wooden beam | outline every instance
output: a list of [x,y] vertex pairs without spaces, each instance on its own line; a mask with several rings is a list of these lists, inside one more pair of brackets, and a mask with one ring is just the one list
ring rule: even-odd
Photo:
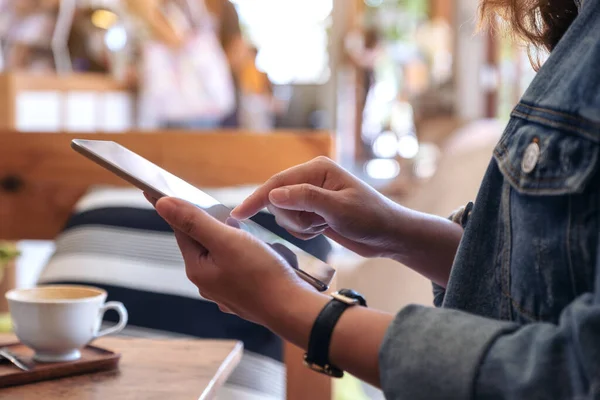
[[104,74],[94,73],[81,73],[70,75],[39,75],[21,72],[14,72],[12,73],[0,74],[1,77],[10,81],[14,88],[14,91],[59,91],[63,92],[74,91],[86,91],[101,92],[122,91],[129,90],[126,85]]
[[0,74],[0,129],[8,129],[13,127],[15,123],[15,96],[16,98],[14,83],[9,74]]
[[200,187],[222,187],[261,183],[278,172],[321,155],[332,155],[332,136],[326,132],[306,134],[282,133],[267,135],[225,132],[208,134],[162,133],[95,134],[0,134],[0,239],[14,240],[25,239],[51,239],[56,236],[71,213],[75,202],[93,185],[108,185],[123,186],[127,183],[70,149],[70,143],[73,138],[115,140],[178,176]]

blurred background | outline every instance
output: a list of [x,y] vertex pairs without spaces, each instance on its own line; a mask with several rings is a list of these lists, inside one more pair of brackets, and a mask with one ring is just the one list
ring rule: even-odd
[[[66,125],[49,110],[58,108],[50,93],[32,89],[22,97],[13,123],[18,130],[123,130],[169,126],[193,129],[224,127],[269,132],[282,128],[330,130],[336,137],[338,161],[382,189],[400,195],[412,189],[413,185],[434,175],[441,145],[457,130],[477,120],[504,120],[534,74],[524,51],[503,38],[476,32],[478,0],[206,0],[147,1],[138,10],[134,0],[1,0],[0,38],[2,42],[2,70],[44,75],[102,75],[127,89],[106,93],[103,104],[88,93],[76,93]],[[231,75],[233,98],[210,119],[157,121],[149,105],[179,94],[173,90],[160,93],[161,63],[169,63],[168,55],[148,48],[157,35],[148,34],[157,17],[149,15],[152,8],[161,9],[163,28],[185,32],[198,27],[214,30],[227,60],[207,73]],[[99,121],[94,117],[95,106],[110,110],[110,121]],[[202,85],[202,77],[181,74],[193,85]],[[189,51],[215,53],[217,49],[200,45]],[[50,109],[33,112],[46,103]]]
[[[327,135],[333,144],[323,152],[400,204],[443,216],[476,197],[480,181],[512,109],[534,76],[526,50],[490,29],[478,31],[478,0],[0,0],[0,129],[7,132],[32,133],[178,133],[222,135],[222,150],[231,138],[232,153],[238,154],[245,133],[275,138],[293,133],[294,137]],[[338,287],[351,287],[364,293],[372,306],[394,312],[407,303],[431,304],[431,283],[390,260],[364,260],[334,245],[328,261],[338,269]],[[53,236],[35,233],[18,239],[46,239],[41,242],[22,242],[16,286],[33,285],[54,249]],[[21,204],[30,194],[9,198],[21,185],[3,170],[2,159],[11,159],[6,149],[0,149],[0,239],[13,239],[25,222],[17,219],[7,230],[3,224]],[[336,399],[381,398],[381,394],[370,387],[346,381],[336,389]],[[81,191],[70,197],[59,193],[53,185],[40,187],[35,196],[54,196],[47,204],[65,209],[65,219]],[[231,174],[244,175],[243,169],[213,168],[229,191],[220,194],[234,205],[249,192],[231,192]],[[85,196],[72,212],[123,197],[123,193]],[[258,142],[272,150],[268,157],[294,159],[295,148],[278,148],[280,141]],[[184,177],[200,176],[196,184],[219,184],[218,180],[197,169]],[[298,158],[318,152],[312,141],[298,142]],[[288,378],[288,398],[322,398],[302,393],[302,385],[291,388]],[[238,156],[236,167],[261,168]],[[27,153],[37,162],[43,150]],[[12,153],[12,165],[22,165]],[[271,169],[284,165],[276,160]],[[212,159],[206,166],[220,165]]]

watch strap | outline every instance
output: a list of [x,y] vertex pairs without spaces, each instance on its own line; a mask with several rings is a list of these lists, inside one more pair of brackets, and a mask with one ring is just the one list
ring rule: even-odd
[[310,368],[334,377],[343,377],[343,371],[329,363],[329,352],[332,335],[335,327],[339,319],[345,310],[351,306],[351,304],[345,303],[334,298],[322,309],[313,325],[310,336],[308,348],[304,358],[305,364]]

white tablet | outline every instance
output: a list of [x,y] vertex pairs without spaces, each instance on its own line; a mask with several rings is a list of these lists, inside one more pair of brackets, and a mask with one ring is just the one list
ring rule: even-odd
[[[231,210],[207,194],[190,184],[115,142],[98,140],[86,140],[74,139],[71,145],[73,149],[108,170],[157,199],[165,196],[179,198],[196,205],[224,224],[230,216]],[[249,220],[238,223],[240,228],[245,230],[269,245],[285,258],[296,271],[300,277],[320,291],[327,290],[335,274],[335,270],[330,266],[278,236],[255,222]],[[302,254],[302,266],[298,261],[297,254]]]

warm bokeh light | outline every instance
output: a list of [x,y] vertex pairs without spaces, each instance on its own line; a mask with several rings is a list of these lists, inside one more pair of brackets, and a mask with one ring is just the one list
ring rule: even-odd
[[118,16],[114,13],[110,11],[106,10],[97,10],[92,13],[91,19],[92,23],[96,28],[107,30],[114,26],[118,20]]
[[365,166],[365,170],[368,176],[373,179],[380,180],[388,180],[396,178],[400,172],[400,167],[399,163],[395,160],[391,159],[374,159],[367,162]]
[[396,155],[398,147],[398,138],[396,134],[390,131],[387,131],[376,137],[372,147],[374,155],[380,158],[392,158]]
[[390,116],[390,121],[391,129],[395,132],[400,135],[408,134],[414,132],[414,113],[413,108],[410,103],[406,102],[397,102],[392,105]]
[[397,146],[398,146],[398,155],[406,159],[412,159],[418,155],[419,149],[419,142],[416,136],[411,134],[406,134],[408,135],[403,135],[399,138]]
[[114,52],[120,51],[124,49],[127,43],[127,33],[125,28],[121,25],[117,25],[110,28],[107,32],[105,36],[105,43],[108,49]]

